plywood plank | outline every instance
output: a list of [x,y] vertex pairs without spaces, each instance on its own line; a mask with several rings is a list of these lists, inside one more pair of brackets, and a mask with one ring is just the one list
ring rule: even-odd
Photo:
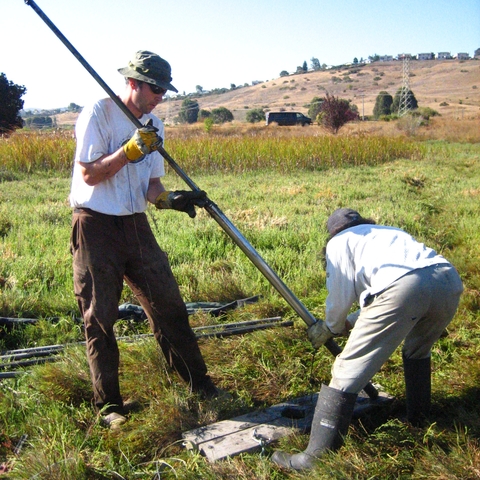
[[310,427],[314,409],[319,394],[315,394],[296,399],[261,410],[236,417],[192,430],[183,434],[184,442],[186,448],[198,451],[212,462],[226,457],[259,450],[266,445],[284,436],[307,431]]
[[[249,453],[260,450],[265,446],[285,436],[308,432],[310,429],[318,394],[313,394],[279,404],[271,407],[205,426],[183,433],[184,444],[186,448],[198,451],[211,462],[243,453]],[[379,392],[379,398],[372,400],[363,392],[358,396],[354,411],[354,417],[360,417],[368,412],[391,402],[394,398],[383,392]]]

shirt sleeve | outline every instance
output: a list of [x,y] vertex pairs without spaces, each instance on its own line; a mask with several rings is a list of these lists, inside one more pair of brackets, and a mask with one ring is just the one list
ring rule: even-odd
[[[82,112],[79,117],[75,128],[75,132],[77,141],[76,162],[92,163],[104,155],[110,153],[108,136],[105,126],[100,127],[100,116],[104,115],[101,109],[96,104],[89,109]],[[106,125],[107,122],[102,122]]]
[[354,275],[354,266],[346,246],[345,242],[340,236],[331,240],[327,246],[326,257],[327,261],[326,272],[327,278],[326,282],[328,293],[326,301],[326,308],[325,321],[330,330],[336,334],[340,333],[344,330],[347,315],[349,311],[356,299]]

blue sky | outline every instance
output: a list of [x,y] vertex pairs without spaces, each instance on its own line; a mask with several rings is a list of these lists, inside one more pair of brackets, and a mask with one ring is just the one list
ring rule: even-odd
[[[366,0],[209,0],[67,0],[35,0],[36,3],[114,92],[121,93],[124,82],[117,69],[126,65],[138,49],[152,50],[168,60],[172,67],[173,84],[180,92],[191,93],[199,85],[206,90],[277,78],[282,70],[292,72],[306,60],[309,67],[311,57],[318,58],[321,64],[337,65],[376,54],[383,55],[447,51],[454,55],[462,51],[473,55],[475,49],[480,48],[480,0]],[[25,108],[61,108],[72,102],[82,106],[105,95],[97,83],[54,34],[33,9],[21,0],[0,0],[0,69],[10,81],[28,88],[24,96]]]

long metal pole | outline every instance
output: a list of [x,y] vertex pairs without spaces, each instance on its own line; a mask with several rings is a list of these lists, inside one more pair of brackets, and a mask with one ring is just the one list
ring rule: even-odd
[[[286,301],[309,327],[318,321],[291,291],[238,230],[224,214],[215,203],[208,199],[205,208],[212,217],[232,239]],[[36,4],[33,0],[24,0],[27,5],[31,6],[57,36],[102,87],[110,97],[132,122],[138,128],[142,128],[142,124],[119,98],[115,94],[66,38]],[[201,190],[188,176],[170,155],[169,155],[161,145],[157,150],[162,156],[189,187],[195,191]],[[334,340],[330,339],[325,345],[335,357],[341,350]],[[378,397],[378,391],[369,383],[364,391],[372,398]]]

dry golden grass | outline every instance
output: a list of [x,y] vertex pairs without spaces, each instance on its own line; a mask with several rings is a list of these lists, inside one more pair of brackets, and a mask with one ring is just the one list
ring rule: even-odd
[[430,120],[430,125],[419,130],[419,136],[421,139],[434,140],[444,140],[450,142],[473,143],[480,143],[480,115],[476,118],[460,119],[452,117],[435,117]]
[[[167,149],[169,140],[200,138],[208,136],[230,136],[282,138],[288,137],[295,138],[333,136],[319,125],[313,125],[306,127],[280,127],[272,125],[240,123],[235,122],[214,126],[210,133],[206,133],[203,124],[181,125],[166,128]],[[457,118],[450,116],[431,117],[428,125],[419,127],[415,132],[416,138],[420,140],[442,140],[450,142],[471,143],[480,143],[480,113],[474,118]],[[346,124],[337,135],[342,137],[369,136],[384,136],[388,137],[405,136],[405,132],[398,127],[397,121],[386,122],[382,121],[361,121]]]

